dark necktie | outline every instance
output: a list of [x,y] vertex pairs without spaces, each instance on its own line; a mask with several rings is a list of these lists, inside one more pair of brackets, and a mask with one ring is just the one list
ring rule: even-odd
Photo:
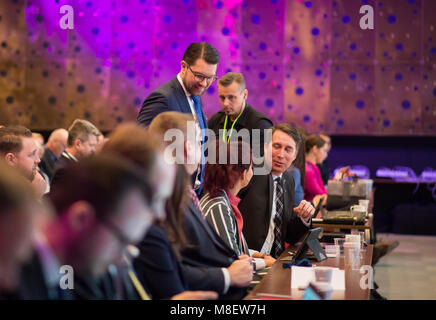
[[275,207],[276,213],[274,217],[274,240],[271,252],[271,255],[277,259],[283,251],[283,241],[282,237],[281,228],[283,220],[283,188],[281,184],[281,179],[276,177],[275,192],[276,196],[275,203]]
[[206,126],[203,120],[202,114],[203,115],[200,105],[200,100],[198,96],[191,96],[192,100],[193,100],[197,119],[201,130],[201,137],[202,141],[201,146],[201,162],[200,167],[201,165],[201,171],[199,179],[201,184],[199,189],[197,191],[198,194],[200,194],[202,190],[203,181],[204,177],[204,166],[205,168],[204,161],[204,144],[205,140],[204,133],[204,129],[206,129]]

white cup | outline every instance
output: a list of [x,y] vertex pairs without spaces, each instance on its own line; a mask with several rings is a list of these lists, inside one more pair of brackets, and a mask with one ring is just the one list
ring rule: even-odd
[[360,261],[360,242],[345,242],[343,246],[344,246],[344,256],[345,268],[350,268],[354,270],[359,269]]
[[338,257],[340,254],[340,246],[338,245],[326,245],[325,248],[325,250],[327,257]]
[[368,212],[369,202],[369,200],[365,199],[360,199],[359,201],[359,205],[364,207],[366,212]]
[[330,283],[332,279],[333,272],[333,268],[329,267],[315,266],[314,269],[314,273],[315,281],[318,282],[323,282]]

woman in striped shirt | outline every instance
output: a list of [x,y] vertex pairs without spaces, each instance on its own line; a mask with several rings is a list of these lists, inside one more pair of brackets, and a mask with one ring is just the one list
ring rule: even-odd
[[250,146],[246,143],[240,141],[227,144],[217,141],[216,158],[216,164],[207,163],[205,167],[204,194],[200,202],[201,207],[206,219],[221,237],[239,256],[246,255],[262,259],[254,259],[256,270],[272,265],[276,260],[270,256],[267,256],[258,252],[251,255],[249,249],[242,233],[243,223],[243,218],[238,208],[238,204],[240,200],[237,196],[240,190],[248,185],[253,175],[252,158]]

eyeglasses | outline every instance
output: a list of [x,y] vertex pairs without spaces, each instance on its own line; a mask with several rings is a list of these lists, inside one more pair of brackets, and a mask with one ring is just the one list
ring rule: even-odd
[[194,79],[199,82],[203,82],[205,79],[207,84],[211,84],[213,81],[217,80],[217,76],[216,75],[209,77],[206,76],[199,73],[194,72],[188,64],[188,68],[194,76]]

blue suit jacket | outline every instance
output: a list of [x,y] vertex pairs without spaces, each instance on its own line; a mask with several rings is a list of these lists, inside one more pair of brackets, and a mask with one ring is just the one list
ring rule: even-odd
[[[160,86],[147,97],[143,103],[137,118],[137,124],[147,127],[158,114],[168,111],[174,111],[191,114],[192,113],[185,93],[176,76],[174,78]],[[200,117],[201,116],[207,129],[207,121],[202,110]]]
[[184,231],[191,246],[182,251],[182,268],[190,289],[191,290],[211,290],[220,293],[220,299],[241,299],[245,296],[246,292],[245,288],[230,287],[227,293],[223,296],[224,284],[224,276],[221,268],[227,268],[238,258],[233,249],[228,246],[202,216],[191,200],[185,214],[184,227]]

